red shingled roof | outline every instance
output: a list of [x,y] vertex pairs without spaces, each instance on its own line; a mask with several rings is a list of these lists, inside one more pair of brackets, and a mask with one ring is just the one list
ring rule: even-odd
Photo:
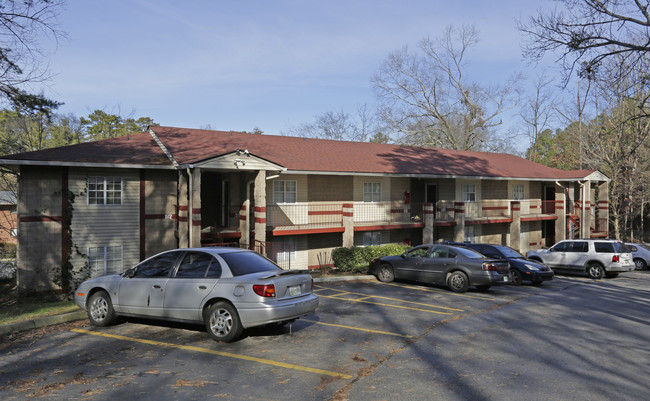
[[[165,127],[150,127],[180,166],[195,163],[230,153],[238,149],[247,149],[251,154],[282,166],[291,171],[303,171],[349,173],[366,173],[488,177],[550,179],[582,179],[594,171],[588,170],[565,171],[544,166],[519,157],[507,154],[461,151],[382,144],[339,141],[221,131]],[[4,157],[1,159],[72,163],[99,163],[171,166],[171,162],[148,132],[123,137]]]

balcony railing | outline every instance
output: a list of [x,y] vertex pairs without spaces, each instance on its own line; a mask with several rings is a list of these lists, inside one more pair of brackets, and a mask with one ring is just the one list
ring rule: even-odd
[[504,217],[511,216],[510,204],[511,200],[482,200],[484,201],[468,202],[464,202],[465,218],[485,218]]
[[338,227],[342,226],[343,207],[341,203],[295,203],[291,204],[267,205],[267,226],[275,227],[292,226],[331,227]]
[[403,202],[354,202],[353,207],[353,217],[354,223],[408,223],[416,221],[423,221],[422,208],[422,203],[411,203],[407,204]]
[[520,206],[520,211],[521,215],[528,215],[551,214],[555,214],[555,200],[544,201],[537,199],[527,199],[525,200],[519,200]]

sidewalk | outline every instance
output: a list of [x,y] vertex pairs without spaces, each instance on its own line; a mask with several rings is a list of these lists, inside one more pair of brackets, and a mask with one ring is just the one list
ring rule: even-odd
[[[51,316],[25,321],[1,325],[0,326],[0,336],[22,331],[79,320],[87,319],[87,312],[80,309],[80,310],[63,314]],[[344,281],[365,280],[374,279],[374,276],[368,275],[360,275],[356,276],[347,276],[314,278],[314,283],[324,283]]]

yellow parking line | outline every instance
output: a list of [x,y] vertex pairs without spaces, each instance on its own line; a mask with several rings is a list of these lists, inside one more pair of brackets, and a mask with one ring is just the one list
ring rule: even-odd
[[479,299],[484,300],[496,300],[496,299],[465,294],[463,293],[457,293],[450,291],[436,290],[424,287],[412,286],[398,284],[392,283],[383,283],[377,282],[377,285],[390,285],[399,287],[404,288],[413,289],[421,291],[451,295],[459,296],[467,298]]
[[412,335],[407,335],[389,332],[375,330],[356,327],[336,324],[331,323],[327,323],[301,318],[300,320],[317,324],[328,326],[343,328],[354,330],[367,332],[401,337],[412,338]]
[[[440,306],[418,302],[408,301],[401,299],[388,297],[377,295],[371,295],[360,293],[351,292],[345,291],[341,291],[345,294],[358,295],[364,296],[359,300],[364,300],[368,298],[374,298],[383,299],[400,302],[412,304],[425,306],[433,308],[455,311],[460,312],[464,312],[464,310],[455,308]],[[349,300],[353,300],[355,299],[341,298],[337,298],[343,294],[329,295],[322,295],[318,292],[322,290],[317,290],[313,292],[319,295],[318,296],[322,297],[326,297],[336,299]],[[339,291],[339,290],[331,288],[316,286],[325,290]]]
[[[370,304],[397,308],[418,311],[447,315],[452,315],[452,313],[446,312],[437,311],[426,309],[417,308],[405,306],[390,304],[381,303],[355,299],[344,299],[338,298],[334,296],[318,295],[320,297],[325,298],[329,298],[339,300],[343,300],[351,302],[357,302]],[[402,302],[409,302],[407,301],[399,301]],[[433,307],[435,306],[430,306]]]
[[157,341],[129,337],[118,335],[97,332],[81,329],[71,329],[76,332],[121,340],[135,342],[164,347],[174,348],[205,353],[228,357],[238,359],[256,362],[264,364],[296,370],[308,372],[351,380],[352,376],[330,371],[306,367],[254,357],[219,351],[199,347],[175,344]]

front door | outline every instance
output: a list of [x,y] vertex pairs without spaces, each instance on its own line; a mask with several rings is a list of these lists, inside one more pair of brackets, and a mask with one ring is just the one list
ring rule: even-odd
[[435,184],[426,184],[425,191],[425,202],[428,203],[432,203],[434,206],[433,210],[434,212],[434,218],[436,218],[436,214],[435,216],[436,211],[437,193],[437,185]]

